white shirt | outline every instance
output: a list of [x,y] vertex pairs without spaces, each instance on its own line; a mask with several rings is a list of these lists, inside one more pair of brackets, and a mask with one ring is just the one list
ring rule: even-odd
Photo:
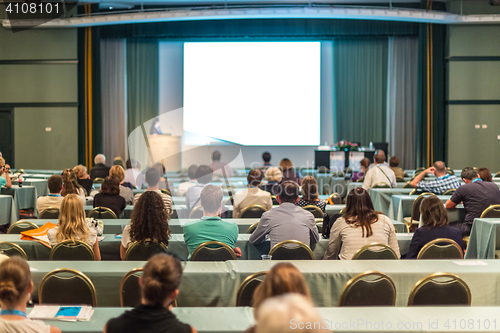
[[[86,241],[82,239],[80,240],[85,241],[91,248],[96,243],[97,239],[97,232],[94,228],[89,228],[89,233],[87,237],[87,241]],[[53,246],[59,243],[56,239],[56,235],[58,230],[58,226],[54,228],[50,229],[47,234],[48,239],[51,246]]]
[[28,319],[28,318],[20,320],[7,320],[0,318],[0,332],[5,333],[50,333],[50,326],[41,321]]
[[56,208],[60,208],[62,201],[64,197],[57,195],[52,196],[48,195],[50,196],[43,196],[38,198],[37,201],[37,209],[40,214],[43,210],[44,210],[50,207]]
[[179,184],[177,191],[177,195],[180,196],[185,196],[187,192],[188,189],[193,186],[196,185],[197,181],[195,180],[190,180],[190,181]]
[[379,164],[369,169],[365,176],[365,178],[362,186],[366,191],[375,185],[375,184],[384,183],[394,188],[397,186],[396,179],[394,172],[387,165]]

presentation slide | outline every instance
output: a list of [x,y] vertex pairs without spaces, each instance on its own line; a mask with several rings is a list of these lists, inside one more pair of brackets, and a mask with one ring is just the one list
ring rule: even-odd
[[202,139],[197,144],[207,144],[207,138],[229,143],[251,146],[315,146],[320,144],[320,104],[321,42],[201,42],[199,43],[184,43],[183,108],[183,124],[185,135],[191,134]]

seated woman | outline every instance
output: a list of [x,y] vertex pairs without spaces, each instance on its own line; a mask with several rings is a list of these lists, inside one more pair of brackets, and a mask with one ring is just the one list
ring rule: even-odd
[[478,170],[478,175],[481,179],[483,181],[492,182],[492,175],[489,169],[487,168],[481,168],[479,169]]
[[346,206],[344,210],[343,216],[336,220],[331,229],[329,243],[325,254],[324,259],[332,259],[351,260],[356,251],[365,245],[372,243],[381,243],[389,245],[396,253],[399,259],[400,253],[394,226],[390,219],[381,213],[374,210],[371,199],[367,191],[359,187],[351,190],[347,197]]
[[27,262],[19,257],[5,259],[0,265],[0,332],[5,333],[13,332],[34,333],[58,333],[62,332],[58,328],[50,326],[41,321],[28,319],[26,316],[26,303],[30,300],[33,289],[33,281],[32,283],[30,268]]
[[449,226],[448,214],[441,199],[433,195],[428,197],[423,200],[420,207],[421,219],[423,226],[415,230],[406,259],[416,259],[420,250],[429,242],[439,238],[446,238],[454,240],[464,250],[464,243],[461,230],[455,227]]
[[309,205],[313,205],[318,207],[325,213],[326,202],[319,199],[318,190],[318,184],[315,178],[311,176],[306,176],[303,180],[301,190],[302,194],[302,198],[296,203],[297,206],[304,207]]
[[85,213],[80,198],[75,194],[68,194],[63,200],[61,204],[58,225],[57,227],[49,230],[47,234],[48,239],[51,246],[66,240],[79,240],[86,243],[93,248],[96,260],[101,260],[101,257],[99,247],[97,240],[97,230],[88,227],[85,217]]
[[76,176],[73,170],[68,168],[63,171],[61,175],[63,179],[63,188],[61,194],[64,197],[69,194],[75,194],[79,196],[84,206],[86,202],[85,196],[86,197],[85,189],[80,185],[78,184]]
[[141,302],[133,309],[125,312],[117,318],[113,318],[108,321],[104,328],[103,333],[118,333],[127,332],[131,333],[150,332],[175,333],[196,333],[197,331],[189,325],[181,322],[177,318],[171,311],[172,305],[179,293],[179,287],[181,283],[182,273],[182,267],[180,261],[169,255],[165,254],[157,254],[149,259],[144,267],[143,275],[139,279],[139,283],[141,291]]
[[125,227],[123,232],[120,249],[120,256],[124,261],[126,252],[131,243],[138,241],[143,241],[147,239],[163,243],[168,246],[169,240],[171,233],[168,223],[170,219],[170,215],[164,205],[162,197],[157,193],[153,191],[145,191],[139,198],[134,207],[131,218],[131,223]]
[[77,178],[78,184],[82,186],[86,191],[87,195],[91,193],[93,185],[93,181],[87,173],[87,171],[86,167],[80,164],[80,165],[74,167],[73,170]]
[[398,157],[394,156],[392,156],[389,161],[389,165],[391,169],[394,173],[397,179],[398,178],[404,178],[405,174],[404,170],[400,167],[399,168],[400,161]]
[[290,180],[295,182],[300,185],[301,185],[301,178],[299,174],[293,171],[293,167],[294,167],[290,159],[286,158],[282,159],[279,166],[282,172],[282,181]]
[[266,170],[265,175],[265,179],[267,180],[267,184],[258,185],[260,189],[268,192],[272,195],[277,195],[279,190],[278,183],[282,182],[282,173],[280,169],[276,167],[270,167]]
[[370,160],[367,158],[363,158],[360,162],[360,167],[361,171],[359,172],[353,172],[351,179],[352,182],[356,182],[360,179],[364,178],[365,175],[368,170],[368,168],[370,164]]
[[9,172],[6,168],[5,159],[2,157],[0,157],[0,187],[3,186],[8,187],[8,188],[12,187],[11,178],[10,180]]
[[119,219],[121,217],[122,213],[126,206],[126,201],[120,194],[119,182],[118,178],[113,176],[109,176],[105,178],[99,193],[94,196],[93,207],[105,207],[111,209]]
[[116,177],[119,181],[119,193],[125,200],[127,205],[128,204],[133,204],[133,188],[132,184],[128,182],[124,182],[125,175],[125,171],[122,167],[118,165],[115,165],[110,168],[109,175],[112,176]]

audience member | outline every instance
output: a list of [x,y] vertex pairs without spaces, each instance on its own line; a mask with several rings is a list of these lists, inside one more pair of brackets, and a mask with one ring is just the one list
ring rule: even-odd
[[395,174],[385,162],[386,157],[384,151],[379,150],[374,157],[375,166],[369,168],[368,172],[366,173],[362,188],[367,190],[377,184],[386,184],[392,187],[397,187]]
[[146,172],[146,181],[148,185],[147,189],[145,192],[136,194],[134,197],[134,206],[138,201],[142,194],[148,191],[153,191],[159,194],[162,198],[165,208],[170,216],[172,213],[172,200],[171,196],[163,193],[159,189],[160,174],[159,174],[157,169],[153,167],[149,167]]
[[106,157],[102,154],[97,154],[94,159],[94,167],[91,168],[90,172],[90,176],[93,182],[96,178],[103,178],[103,179],[109,175],[109,170],[110,168],[105,165],[106,161]]
[[[126,202],[124,197],[120,195],[119,179],[114,176],[107,176],[102,184],[100,192],[94,196],[93,207],[105,207],[111,209],[115,214],[117,218],[121,218],[122,213],[126,206]],[[116,166],[120,168],[120,166]]]
[[110,168],[109,176],[113,176],[117,178],[119,182],[119,188],[120,196],[122,196],[125,200],[127,205],[128,204],[132,204],[133,202],[133,187],[131,183],[125,182],[124,181],[125,176],[125,172],[123,168],[122,167],[118,165],[114,165],[114,166]]
[[294,167],[290,159],[286,158],[285,158],[283,159],[282,159],[279,166],[281,171],[282,171],[282,181],[285,181],[290,180],[295,182],[299,185],[301,185],[301,179],[300,175],[293,170]]
[[492,175],[489,169],[487,168],[481,168],[479,169],[478,170],[478,174],[481,179],[482,180],[488,182],[492,182],[493,180]]
[[40,213],[46,209],[50,207],[55,208],[60,208],[63,197],[61,196],[63,181],[62,177],[58,175],[52,175],[48,180],[47,185],[48,183],[49,195],[45,196],[38,197],[37,202],[37,211]]
[[220,187],[212,185],[206,185],[202,190],[200,194],[200,200],[203,211],[203,216],[200,220],[187,222],[183,228],[184,236],[184,240],[188,249],[190,258],[193,251],[201,244],[208,241],[219,241],[233,248],[237,257],[241,257],[241,249],[235,246],[238,236],[238,227],[235,223],[222,220],[219,216],[222,210],[222,202],[223,196]]
[[96,260],[101,260],[101,257],[97,240],[97,231],[93,228],[89,228],[86,221],[84,208],[79,197],[75,194],[69,194],[62,200],[60,211],[58,225],[57,227],[49,230],[47,234],[48,240],[51,246],[66,240],[79,240],[84,242],[93,248],[94,254]]
[[0,332],[5,333],[62,333],[59,329],[48,325],[41,321],[28,319],[26,313],[27,304],[30,299],[33,292],[33,282],[31,278],[31,272],[28,263],[23,259],[19,257],[12,257],[2,261],[0,265]]
[[394,226],[390,219],[381,213],[374,210],[371,199],[367,191],[359,187],[351,190],[347,197],[346,206],[344,209],[343,216],[333,223],[330,234],[330,239],[324,259],[333,259],[350,260],[356,252],[363,246],[370,243],[381,243],[389,245],[396,253],[399,259],[400,253]]
[[279,188],[278,184],[282,181],[282,173],[280,169],[276,167],[268,167],[265,173],[265,177],[267,181],[267,183],[259,186],[259,188],[270,193],[272,194],[270,195],[277,195]]
[[264,242],[267,235],[269,235],[271,248],[278,243],[287,240],[297,240],[309,246],[319,241],[319,236],[314,217],[312,213],[301,208],[295,205],[299,199],[299,186],[295,182],[289,181],[279,184],[279,192],[277,196],[277,200],[280,206],[271,209],[263,214],[257,227],[251,235],[249,239],[250,243],[257,244]]
[[148,239],[162,243],[168,246],[169,240],[171,233],[169,226],[169,222],[171,214],[165,207],[162,197],[155,191],[145,191],[138,199],[135,204],[132,213],[130,225],[125,226],[122,237],[120,249],[120,256],[124,261],[126,252],[130,244],[136,241],[144,241]]
[[197,169],[195,175],[197,182],[196,184],[188,189],[186,193],[186,205],[188,210],[191,211],[195,207],[200,206],[200,194],[204,187],[208,185],[212,180],[213,176],[213,172],[211,167],[207,165],[200,165]]
[[124,180],[122,181],[130,183],[138,188],[142,188],[142,184],[143,176],[138,179],[140,175],[142,175],[140,171],[137,167],[137,162],[133,159],[128,159],[126,162],[126,167]]
[[6,168],[6,166],[5,161],[3,157],[0,157],[0,186],[4,186],[9,188],[12,187],[11,178],[10,180],[9,172]]
[[79,185],[76,179],[76,176],[73,170],[68,168],[68,169],[63,170],[62,174],[63,184],[63,188],[60,194],[64,197],[69,194],[75,194],[79,196],[83,206],[86,204],[85,191],[83,187]]
[[189,167],[187,171],[189,179],[189,181],[185,182],[183,182],[178,186],[177,193],[178,196],[185,196],[188,189],[193,186],[197,184],[196,177],[196,171],[198,167],[198,165],[194,165],[194,164]]
[[457,228],[448,225],[448,214],[441,200],[437,197],[433,195],[426,198],[422,201],[420,208],[420,218],[423,224],[423,226],[415,230],[410,245],[406,259],[416,259],[421,249],[428,243],[439,238],[446,238],[454,240],[463,250],[464,244],[461,231]]
[[124,332],[133,333],[153,332],[172,333],[196,333],[197,331],[189,325],[181,322],[177,318],[171,311],[174,302],[178,295],[182,277],[182,267],[180,261],[169,255],[165,254],[157,254],[149,259],[144,268],[143,275],[139,278],[139,282],[141,293],[141,300],[139,305],[135,306],[132,310],[128,310],[118,317],[110,319],[106,324],[102,333],[120,333]]
[[271,154],[269,152],[265,152],[262,154],[263,166],[259,168],[264,170],[264,172],[268,168],[272,166],[270,163],[271,158]]
[[153,165],[153,167],[157,169],[160,175],[159,184],[159,189],[162,190],[166,190],[172,195],[174,195],[174,188],[172,183],[168,181],[168,180],[166,176],[166,169],[163,163],[158,162]]
[[93,182],[89,175],[88,176],[86,167],[80,164],[80,165],[74,167],[73,170],[77,179],[78,184],[82,186],[85,190],[86,191],[85,195],[90,195],[91,192],[93,187]]
[[124,169],[125,169],[125,162],[123,158],[118,156],[119,157],[115,157],[113,161],[113,166],[117,165],[120,166]]
[[361,171],[359,172],[354,172],[351,178],[352,183],[353,182],[357,182],[359,179],[363,179],[368,169],[370,164],[370,160],[367,158],[363,158],[360,162],[360,167]]
[[[374,163],[370,164],[368,168],[369,169],[376,166],[377,165],[383,165],[389,167],[390,167],[390,165],[386,160],[386,155],[384,151],[379,149],[380,150],[375,150],[374,155]],[[379,162],[376,162],[375,157],[376,157],[379,156]],[[381,161],[383,162],[380,162]]]
[[259,205],[268,210],[272,208],[272,203],[271,194],[258,188],[259,184],[261,183],[262,177],[262,171],[259,169],[253,169],[249,171],[247,178],[248,184],[248,188],[238,192],[234,195],[233,202],[233,218],[240,218],[242,210],[249,206],[255,205]]
[[389,161],[389,165],[391,169],[394,173],[396,178],[404,178],[405,174],[404,170],[400,167],[399,168],[400,161],[398,157],[394,156],[392,156]]
[[460,228],[464,236],[470,235],[470,233],[474,219],[479,218],[483,211],[491,205],[500,204],[500,192],[499,188],[495,183],[482,181],[478,176],[477,171],[470,167],[465,167],[461,173],[461,177],[465,184],[459,187],[445,204],[447,209],[455,208],[457,204],[463,202],[464,207],[466,214],[464,222],[458,225]]
[[[446,165],[441,161],[436,161],[433,166],[416,175],[414,179],[410,183],[411,186],[417,188],[418,191],[436,193],[434,194],[440,195],[448,190],[453,189],[457,189],[460,185],[459,181],[457,177],[453,175],[447,174]],[[423,180],[427,173],[431,173],[435,175],[436,179],[431,181],[425,181]]]
[[214,151],[212,155],[212,166],[213,174],[218,176],[222,176],[224,179],[233,177],[235,175],[234,174],[229,164],[227,164],[220,162],[221,157],[221,153],[218,151]]
[[302,197],[297,203],[296,206],[304,207],[309,205],[313,205],[319,207],[325,214],[326,201],[319,199],[318,184],[315,178],[311,176],[306,176],[303,180],[301,189]]

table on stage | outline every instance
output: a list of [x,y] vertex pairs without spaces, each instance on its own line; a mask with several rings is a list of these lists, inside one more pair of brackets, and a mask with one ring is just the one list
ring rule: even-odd
[[12,224],[13,223],[17,221],[19,217],[18,215],[17,206],[12,196],[10,195],[2,195],[4,194],[0,195],[0,225]]
[[12,185],[12,188],[1,187],[1,194],[6,195],[11,195],[13,198],[13,203],[15,206],[16,221],[19,220],[19,209],[27,209],[34,208],[34,213],[38,218],[38,213],[36,209],[37,191],[36,186],[24,186],[20,187],[17,185]]

